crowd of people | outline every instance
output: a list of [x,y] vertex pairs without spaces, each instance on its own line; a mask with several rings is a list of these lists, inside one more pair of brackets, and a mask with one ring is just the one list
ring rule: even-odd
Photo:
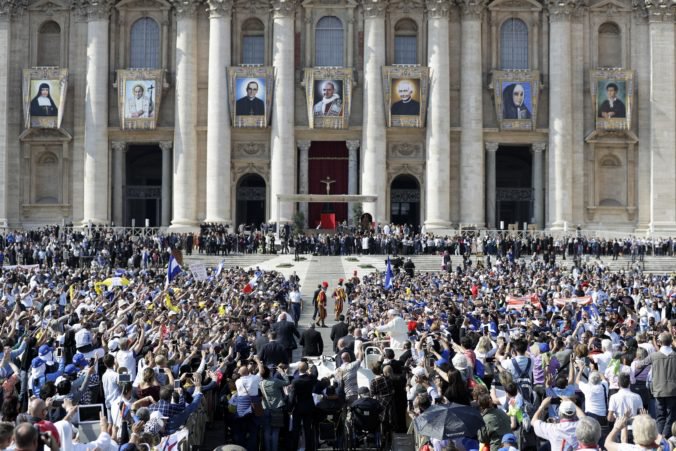
[[[610,451],[671,450],[676,416],[676,357],[671,348],[676,329],[676,276],[629,271],[613,272],[579,259],[546,258],[538,249],[556,245],[550,237],[498,247],[489,266],[467,265],[431,274],[406,271],[357,275],[319,284],[311,297],[300,295],[300,277],[262,269],[210,268],[201,280],[189,272],[166,271],[166,263],[179,256],[175,248],[201,247],[201,235],[144,236],[104,229],[65,230],[55,227],[32,232],[11,232],[3,235],[0,309],[2,338],[0,449],[125,449],[146,449],[174,437],[199,413],[223,433],[222,440],[247,450],[313,450],[328,444],[339,447],[354,440],[372,440],[384,448],[393,435],[416,431],[419,448],[467,451],[486,448],[492,451],[606,449]],[[426,417],[442,410],[459,413],[462,420],[478,416],[480,423],[458,429],[449,421],[431,431],[422,426]],[[462,252],[491,252],[482,241],[465,234],[451,239]],[[89,434],[80,407],[101,404],[95,437]],[[569,255],[594,249],[592,239],[563,249]],[[316,307],[312,321],[302,322],[301,309]],[[323,343],[321,326],[329,322],[331,343]],[[434,253],[457,252],[434,244]],[[514,246],[527,250],[515,255]]]

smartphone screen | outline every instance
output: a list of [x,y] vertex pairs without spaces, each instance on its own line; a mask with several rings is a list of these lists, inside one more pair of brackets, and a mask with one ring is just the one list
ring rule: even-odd
[[177,389],[181,388],[181,384],[180,380],[174,380],[174,389]]
[[131,375],[129,374],[120,374],[118,377],[118,382],[120,383],[131,382]]

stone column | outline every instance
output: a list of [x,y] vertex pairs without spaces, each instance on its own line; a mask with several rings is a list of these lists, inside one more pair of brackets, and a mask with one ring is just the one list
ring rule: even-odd
[[450,8],[450,0],[426,0],[428,23],[428,64],[430,72],[430,82],[429,105],[427,114],[426,155],[426,205],[424,223],[428,229],[443,228],[450,228],[450,193],[449,189],[450,173],[450,123],[448,117],[448,108],[450,100],[449,61],[449,22],[448,15]]
[[0,5],[0,188],[0,227],[8,227],[8,191],[8,169],[9,127],[8,122],[9,114],[9,80],[11,28],[11,20],[14,10],[11,2],[2,2]]
[[275,93],[272,104],[270,196],[270,221],[291,222],[295,205],[290,202],[278,202],[277,194],[294,194],[296,183],[296,145],[294,137],[295,112],[294,47],[294,21],[296,5],[296,0],[272,0],[273,14],[273,50],[272,63],[275,70]]
[[386,126],[385,122],[382,77],[382,68],[385,64],[385,14],[387,6],[387,1],[381,0],[363,0],[364,28],[364,60],[363,117],[361,187],[362,194],[379,196],[377,202],[364,202],[363,211],[371,214],[377,223],[386,223]]
[[[346,145],[348,149],[348,194],[354,195],[358,194],[359,177],[358,172],[358,150],[360,146],[360,140],[347,140]],[[351,224],[353,220],[353,209],[354,203],[348,203],[348,224]]]
[[[173,216],[171,224],[172,229],[191,229],[198,227],[197,214],[197,139],[196,129],[198,96],[197,91],[197,24],[196,13],[200,4],[200,0],[172,0],[176,13],[176,57],[175,118],[173,164]],[[220,118],[225,122],[228,118]]]
[[[299,167],[299,188],[300,194],[309,194],[309,149],[311,145],[311,141],[307,140],[297,141],[297,146],[300,150]],[[303,214],[306,226],[308,223],[308,215],[309,211],[307,202],[300,202],[300,210]]]
[[84,132],[84,201],[83,224],[95,223],[107,223],[109,218],[109,187],[108,182],[109,160],[108,125],[109,61],[109,16],[112,3],[110,0],[103,0],[99,2],[92,2],[87,4],[87,47],[86,82]]
[[486,227],[489,229],[496,229],[496,155],[499,145],[498,143],[490,142],[485,142],[486,158]]
[[112,142],[111,144],[113,155],[113,213],[112,217],[113,221],[116,226],[127,226],[124,223],[124,203],[125,195],[124,191],[125,181],[125,156],[127,148],[127,142]]
[[232,224],[230,165],[231,161],[231,141],[230,118],[226,71],[226,67],[231,66],[231,22],[232,0],[208,0],[209,10],[209,58],[208,81],[209,91],[207,107],[208,113],[206,187],[206,222]]
[[460,89],[462,100],[461,118],[460,167],[460,224],[484,227],[485,221],[484,173],[484,165],[482,99],[483,93],[482,52],[482,18],[486,0],[458,0],[462,15],[461,28],[461,84]]
[[669,6],[665,0],[648,3],[652,6],[647,8],[649,24],[650,56],[650,120],[651,178],[651,213],[650,226],[651,230],[676,231],[676,154],[675,150],[676,136],[676,111],[674,107],[676,103],[674,62],[674,8]]
[[172,175],[172,155],[173,141],[165,141],[158,143],[162,152],[162,173],[161,196],[161,227],[169,227],[171,220],[171,214],[172,206],[171,199],[172,185],[171,181]]
[[544,152],[546,148],[546,143],[534,143],[532,146],[532,183],[534,195],[533,206],[533,221],[537,226],[539,230],[544,230],[544,183],[543,164]]
[[550,28],[549,51],[549,116],[549,185],[548,220],[549,228],[553,230],[563,230],[566,223],[572,223],[572,202],[571,195],[572,187],[571,172],[572,148],[572,97],[566,93],[572,92],[572,77],[571,16],[576,6],[576,0],[551,0],[549,4]]

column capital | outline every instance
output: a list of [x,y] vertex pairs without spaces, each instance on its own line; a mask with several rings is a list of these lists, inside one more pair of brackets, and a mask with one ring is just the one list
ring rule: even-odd
[[7,21],[16,16],[20,14],[26,9],[28,2],[25,0],[0,0],[0,21]]
[[76,13],[86,20],[88,21],[103,20],[108,20],[114,1],[112,0],[83,0],[79,1],[74,1],[73,4]]
[[209,18],[217,18],[228,17],[232,15],[233,0],[207,0],[208,9],[207,10],[209,13]]
[[380,18],[384,18],[388,5],[388,0],[362,0],[364,18],[367,19]]
[[297,3],[296,5],[296,0],[272,0],[271,5],[272,5],[273,15],[276,18],[289,17],[293,18],[295,14]]
[[532,149],[533,153],[540,153],[545,151],[546,149],[547,143],[533,143],[532,145]]
[[123,153],[126,152],[127,148],[127,142],[114,141],[112,142],[111,143],[111,147],[114,152],[119,152]]
[[462,20],[481,20],[484,11],[487,3],[486,0],[457,0],[457,4],[459,7],[462,14]]
[[168,152],[172,150],[173,148],[173,141],[160,141],[159,144],[160,149],[164,152]]
[[583,6],[581,0],[548,0],[546,4],[548,9],[550,22],[569,21],[579,6]]
[[170,2],[174,7],[176,14],[177,18],[193,18],[202,4],[202,0],[170,0]]
[[311,141],[309,140],[298,140],[297,142],[296,140],[297,147],[301,149],[301,151],[308,151],[311,145]]
[[639,7],[645,11],[645,15],[649,23],[673,22],[676,11],[673,1],[667,0],[639,0],[638,3]]
[[451,8],[451,4],[450,0],[426,0],[425,8],[427,13],[428,20],[432,19],[447,18],[449,14]]
[[497,151],[499,147],[499,143],[493,142],[485,142],[484,145],[486,151],[489,152],[495,152]]
[[346,142],[346,146],[348,149],[348,150],[352,152],[357,150],[360,146],[360,140],[347,140]]

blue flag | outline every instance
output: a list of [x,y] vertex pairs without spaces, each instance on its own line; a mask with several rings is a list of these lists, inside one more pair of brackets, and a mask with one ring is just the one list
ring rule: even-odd
[[182,270],[182,269],[178,262],[173,255],[170,255],[168,264],[166,285],[168,286],[172,280],[176,278],[176,277]]
[[392,288],[393,283],[392,285],[393,274],[392,270],[389,256],[388,255],[387,263],[387,267],[385,277],[384,288],[388,290]]

